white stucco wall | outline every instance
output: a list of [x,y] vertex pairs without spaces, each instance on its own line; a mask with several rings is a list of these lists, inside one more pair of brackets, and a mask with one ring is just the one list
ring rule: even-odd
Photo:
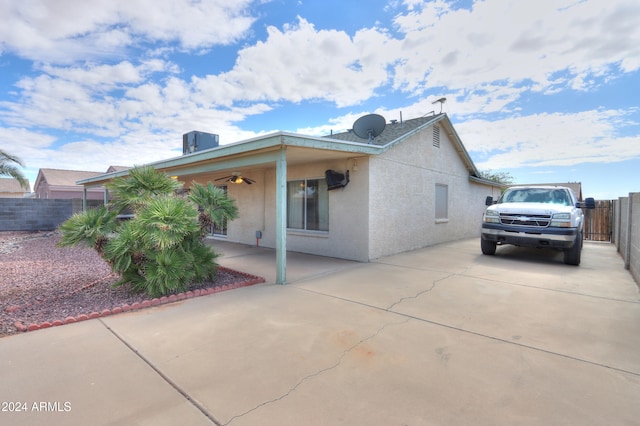
[[[385,153],[372,159],[370,173],[370,260],[380,257],[457,239],[479,236],[484,201],[487,195],[495,195],[498,191],[489,186],[473,183],[469,179],[469,172],[444,130],[440,130],[440,148],[433,147],[433,131],[429,128],[392,147]],[[436,221],[435,213],[435,184],[448,185],[448,221]]]
[[[353,171],[353,160],[347,161],[343,160],[314,163],[289,167],[287,173],[287,180],[312,179],[325,179],[325,170],[330,169],[343,173],[349,168],[351,176],[350,183],[344,188],[329,191],[329,232],[308,232],[290,229],[287,233],[287,250],[361,261],[368,261],[368,244],[367,233],[368,225],[367,204],[368,184],[367,180],[368,166],[367,158],[357,159],[358,170]],[[265,181],[271,190],[266,191],[266,216],[267,230],[263,233],[264,237],[263,245],[270,247],[275,247],[275,169],[267,172]]]

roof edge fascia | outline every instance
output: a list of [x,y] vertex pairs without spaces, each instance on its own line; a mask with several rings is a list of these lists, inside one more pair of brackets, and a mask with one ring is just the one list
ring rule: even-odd
[[481,179],[481,175],[475,164],[471,158],[453,124],[448,118],[445,113],[445,117],[448,119],[444,121],[451,132],[451,137],[452,135],[458,149],[457,150],[462,156],[464,160],[468,165],[473,177]]
[[491,186],[499,188],[506,188],[510,185],[508,185],[488,179],[474,176],[469,176],[469,180],[470,180],[474,182]]
[[[193,153],[145,164],[154,168],[167,168],[183,166],[191,163],[223,158],[241,154],[245,154],[260,150],[290,146],[331,150],[364,154],[378,154],[382,152],[383,147],[354,142],[344,141],[322,137],[309,136],[288,132],[276,132],[246,140],[228,144]],[[131,169],[127,169],[99,175],[77,181],[77,185],[87,185],[128,175]]]

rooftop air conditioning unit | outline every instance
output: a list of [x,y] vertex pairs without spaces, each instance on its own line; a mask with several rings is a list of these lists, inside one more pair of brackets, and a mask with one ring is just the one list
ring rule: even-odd
[[204,150],[214,148],[219,146],[219,135],[215,134],[208,133],[196,131],[192,131],[183,135],[183,155],[185,155]]

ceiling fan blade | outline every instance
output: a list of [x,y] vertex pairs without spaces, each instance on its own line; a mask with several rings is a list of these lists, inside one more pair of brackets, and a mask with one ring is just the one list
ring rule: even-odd
[[244,182],[250,185],[251,184],[255,183],[255,180],[249,179],[251,178],[243,177]]
[[224,177],[222,177],[220,178],[214,180],[217,181],[228,179],[232,177],[233,176],[226,176]]

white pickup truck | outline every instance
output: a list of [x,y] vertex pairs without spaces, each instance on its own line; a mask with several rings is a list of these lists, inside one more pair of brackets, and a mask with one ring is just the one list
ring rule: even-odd
[[491,197],[487,197],[486,204],[488,206],[483,216],[481,235],[481,250],[484,255],[495,255],[497,245],[509,244],[519,246],[560,249],[564,251],[564,263],[578,266],[580,262],[583,236],[584,218],[582,208],[595,208],[594,198],[587,198],[584,203],[579,203],[571,188],[559,186],[516,186],[506,189],[496,204]]

